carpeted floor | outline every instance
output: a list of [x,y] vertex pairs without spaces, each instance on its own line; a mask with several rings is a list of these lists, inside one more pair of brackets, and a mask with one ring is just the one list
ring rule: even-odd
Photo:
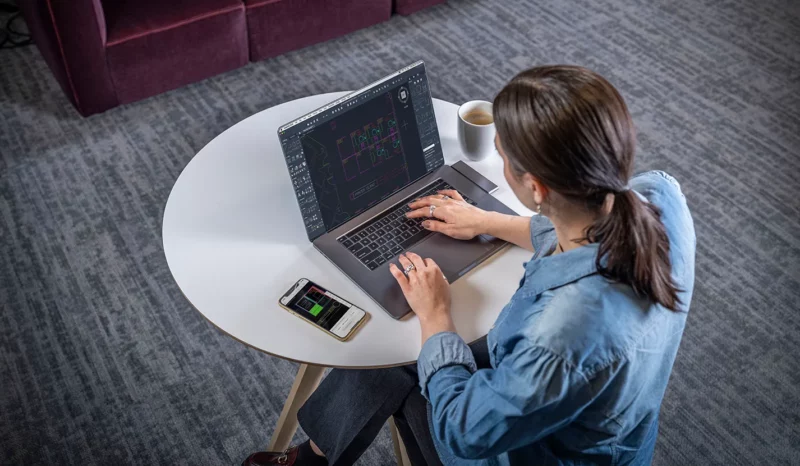
[[[160,227],[164,206],[175,179],[198,150],[219,133],[249,115],[287,100],[327,91],[353,89],[419,58],[428,62],[434,96],[455,102],[490,97],[518,70],[544,63],[577,63],[599,70],[621,89],[633,112],[639,131],[638,169],[663,168],[680,179],[694,213],[698,235],[697,282],[691,314],[664,403],[655,465],[800,464],[800,180],[800,3],[793,0],[461,0],[381,24],[336,40],[259,63],[84,120],[69,105],[35,47],[0,51],[0,464],[139,464],[238,464],[247,452],[265,446],[293,379],[296,365],[253,351],[220,333],[192,309],[172,280],[161,249]],[[389,437],[385,431],[359,464],[394,465]]]

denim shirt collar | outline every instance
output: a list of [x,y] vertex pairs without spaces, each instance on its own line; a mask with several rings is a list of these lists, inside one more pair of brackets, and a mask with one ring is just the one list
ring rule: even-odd
[[545,291],[560,287],[578,280],[584,277],[597,273],[597,266],[596,261],[599,245],[595,243],[582,246],[559,254],[536,257],[525,263],[525,274],[520,286],[533,294],[539,294]]

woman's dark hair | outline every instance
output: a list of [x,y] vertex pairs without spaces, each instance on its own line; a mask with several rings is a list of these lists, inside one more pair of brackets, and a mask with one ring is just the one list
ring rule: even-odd
[[500,92],[494,100],[493,112],[498,135],[513,172],[519,175],[528,173],[570,202],[596,212],[601,210],[609,194],[615,196],[610,214],[600,216],[586,231],[584,240],[599,244],[597,263],[599,272],[606,278],[631,285],[635,293],[674,311],[679,307],[678,290],[671,276],[668,238],[657,207],[643,201],[627,186],[632,172],[635,147],[635,132],[632,120],[623,98],[606,79],[587,69],[575,66],[543,66],[524,71],[512,79]]

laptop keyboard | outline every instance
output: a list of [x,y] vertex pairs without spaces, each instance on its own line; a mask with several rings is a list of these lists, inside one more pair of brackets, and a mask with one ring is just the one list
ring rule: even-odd
[[[432,184],[397,204],[394,209],[385,212],[338,239],[340,243],[359,259],[364,265],[373,270],[382,265],[427,237],[433,233],[423,228],[421,224],[425,219],[409,219],[404,215],[411,210],[407,205],[413,199],[419,198],[434,194],[440,190],[453,189],[449,184],[442,180],[438,180]],[[475,206],[474,201],[464,196],[465,201]]]

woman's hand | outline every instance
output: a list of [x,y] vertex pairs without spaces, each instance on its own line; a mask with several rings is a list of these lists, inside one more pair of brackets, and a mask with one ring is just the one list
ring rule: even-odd
[[431,217],[431,206],[435,206],[432,217],[422,223],[423,227],[431,231],[439,232],[456,239],[467,240],[486,232],[488,227],[490,213],[467,203],[456,190],[442,190],[436,195],[424,197],[409,204],[411,211],[407,214],[407,218],[426,218]]
[[[450,314],[450,291],[449,284],[437,264],[431,259],[424,259],[414,253],[400,254],[399,260],[402,269],[393,264],[390,265],[390,271],[399,284],[411,308],[419,318],[422,329],[422,344],[433,334],[445,331],[455,331]],[[413,268],[407,273],[403,272],[413,264]]]

